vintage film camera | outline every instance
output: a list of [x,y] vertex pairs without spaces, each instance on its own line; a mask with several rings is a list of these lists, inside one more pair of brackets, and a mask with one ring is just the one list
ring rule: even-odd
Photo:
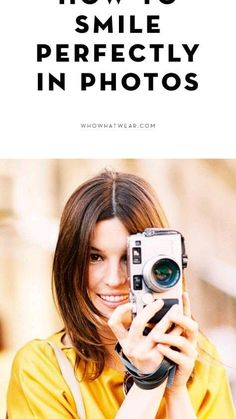
[[144,232],[128,236],[128,272],[130,287],[130,300],[133,304],[132,312],[134,317],[149,303],[160,298],[164,300],[164,307],[149,321],[156,324],[174,304],[179,304],[182,309],[182,280],[183,270],[187,265],[187,256],[185,252],[185,248],[184,239],[180,232],[171,229],[147,228]]

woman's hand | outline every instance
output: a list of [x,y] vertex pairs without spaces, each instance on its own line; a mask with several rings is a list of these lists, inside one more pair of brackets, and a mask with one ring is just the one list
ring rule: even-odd
[[[126,304],[118,307],[113,313],[108,322],[109,325],[119,341],[126,356],[141,373],[150,373],[157,369],[161,362],[164,356],[176,363],[176,371],[173,382],[170,388],[165,388],[166,382],[161,386],[153,390],[153,403],[147,404],[154,406],[154,417],[157,413],[160,402],[164,394],[166,401],[166,410],[168,418],[175,419],[185,417],[196,419],[196,415],[192,406],[188,393],[186,385],[189,378],[192,372],[197,355],[196,349],[197,345],[198,325],[191,317],[190,307],[188,297],[184,292],[183,301],[184,315],[181,311],[179,305],[174,305],[158,323],[153,328],[147,336],[143,336],[143,332],[150,318],[161,309],[164,304],[162,300],[157,300],[147,306],[136,316],[132,322],[129,331],[125,320],[132,307],[132,304]],[[130,397],[132,396],[132,390],[142,392],[142,400],[147,398],[144,396],[152,394],[146,390],[141,390],[133,386],[126,399],[129,408]],[[135,399],[137,404],[137,396],[135,392]],[[140,410],[142,416],[144,410]],[[126,414],[125,405],[123,407]]]
[[[123,352],[133,365],[142,373],[151,373],[159,366],[164,356],[169,359],[175,362],[177,366],[173,383],[171,387],[171,391],[178,389],[186,384],[192,372],[197,355],[196,347],[197,343],[198,326],[196,322],[191,319],[190,305],[187,293],[183,293],[183,303],[184,313],[182,315],[178,305],[174,305],[160,321],[156,324],[148,335],[144,337],[143,332],[150,318],[162,308],[164,303],[163,300],[157,300],[152,303],[147,305],[133,320],[129,330],[124,325],[127,313],[130,312],[132,305],[130,303],[119,306],[113,313],[108,322],[108,323],[121,345]],[[175,324],[173,329],[167,332]]]
[[[157,346],[157,341],[155,338],[154,330],[165,337],[165,332],[169,329],[172,324],[170,313],[174,313],[176,310],[176,306],[173,306],[157,325],[156,324],[148,336],[144,336],[143,332],[149,321],[163,306],[164,304],[163,300],[157,300],[152,303],[148,304],[133,320],[129,329],[124,325],[127,314],[131,310],[132,304],[130,303],[119,306],[113,313],[109,319],[108,324],[117,338],[122,348],[123,352],[130,361],[140,372],[145,374],[153,372],[160,364],[164,356]],[[182,328],[176,327],[176,332],[182,333]]]
[[190,305],[187,293],[183,293],[183,302],[184,314],[182,314],[177,310],[170,310],[168,314],[169,320],[176,326],[170,333],[161,333],[154,328],[152,332],[152,337],[157,343],[158,350],[162,355],[176,363],[176,371],[172,385],[169,389],[165,389],[167,394],[176,392],[185,388],[188,380],[193,370],[197,355],[197,347],[198,325],[191,317]]

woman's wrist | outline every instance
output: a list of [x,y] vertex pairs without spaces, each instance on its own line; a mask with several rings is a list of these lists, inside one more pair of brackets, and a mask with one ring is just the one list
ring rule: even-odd
[[172,388],[166,388],[165,393],[165,398],[168,403],[169,398],[170,399],[176,398],[174,399],[180,398],[184,396],[184,397],[189,394],[188,393],[187,387],[186,385],[183,385]]
[[164,396],[166,401],[166,411],[168,419],[181,419],[186,416],[188,419],[196,419],[197,417],[194,411],[189,395],[188,390],[186,385],[182,385],[184,386],[179,386],[173,389],[166,389]]
[[152,419],[156,418],[164,393],[166,386],[166,381],[156,388],[149,390],[144,390],[139,387],[134,383],[124,400],[119,409],[115,418],[116,419],[126,419],[127,417],[131,417],[135,419],[141,419],[143,418]]

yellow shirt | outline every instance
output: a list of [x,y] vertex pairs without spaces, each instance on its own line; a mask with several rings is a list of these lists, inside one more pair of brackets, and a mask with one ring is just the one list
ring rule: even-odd
[[[25,345],[16,355],[12,369],[8,392],[7,406],[9,419],[79,419],[71,392],[60,372],[58,364],[52,349],[46,340],[33,340]],[[204,337],[200,335],[199,344],[211,357],[201,351],[203,359],[196,362],[193,376],[188,385],[189,394],[198,419],[235,419],[236,417],[224,368],[219,361],[214,360],[219,358],[215,347]],[[79,382],[87,419],[113,419],[117,412],[124,398],[122,386],[124,374],[111,368],[105,368],[100,377],[94,381],[89,382],[85,381]],[[75,353],[73,348],[64,346],[61,341],[63,333],[61,332],[51,336],[50,340],[63,350],[71,363],[75,365]],[[155,418],[159,419],[165,419],[164,399]],[[83,368],[81,364],[76,372],[79,380],[82,376]]]

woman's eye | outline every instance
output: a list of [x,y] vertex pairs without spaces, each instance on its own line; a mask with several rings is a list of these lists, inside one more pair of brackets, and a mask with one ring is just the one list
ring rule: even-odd
[[102,259],[101,255],[95,253],[91,253],[90,256],[90,261],[93,262],[97,262],[102,260]]

